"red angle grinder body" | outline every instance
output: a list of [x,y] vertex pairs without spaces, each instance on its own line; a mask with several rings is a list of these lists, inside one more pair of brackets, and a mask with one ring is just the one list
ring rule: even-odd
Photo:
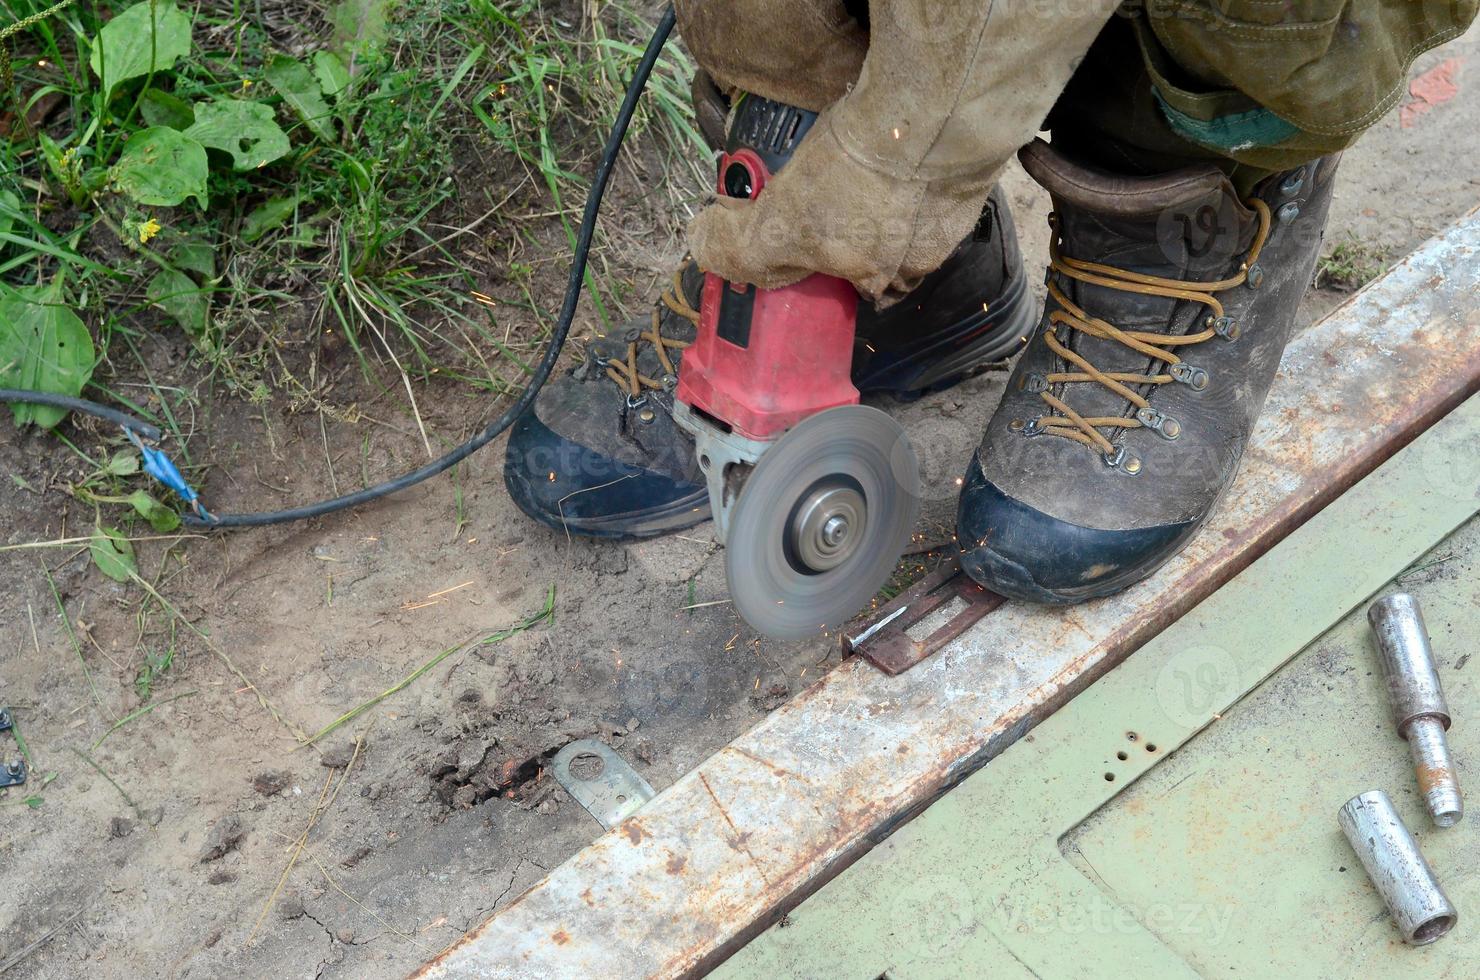
[[[859,296],[849,282],[816,273],[789,287],[764,291],[752,285],[730,283],[713,274],[705,274],[697,338],[684,354],[676,398],[751,440],[770,441],[811,415],[836,406],[859,404],[859,393],[849,377]],[[720,157],[719,193],[724,196],[727,186],[746,189],[745,197],[757,198],[771,175],[757,152],[745,149]]]
[[[770,636],[791,640],[838,627],[860,611],[886,582],[912,532],[918,511],[918,462],[905,434],[887,414],[862,406],[850,376],[859,297],[849,282],[817,273],[785,288],[766,290],[706,274],[696,339],[683,355],[675,398],[674,419],[694,436],[700,469],[705,473],[718,532],[726,547],[726,569],[734,606],[753,627]],[[811,126],[816,114],[748,95],[737,107],[728,149],[719,160],[718,194],[754,200]]]

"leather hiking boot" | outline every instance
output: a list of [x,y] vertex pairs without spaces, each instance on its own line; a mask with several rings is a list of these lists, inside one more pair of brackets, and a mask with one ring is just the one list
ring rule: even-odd
[[1337,158],[1332,156],[1261,181],[1244,201],[1215,166],[1200,166],[1154,177],[1124,177],[1078,165],[1038,140],[1019,152],[1024,168],[1051,194],[1054,211],[1046,309],[968,468],[958,508],[958,536],[964,570],[983,587],[1011,597],[1046,603],[1072,603],[1117,592],[1143,579],[1183,549],[1213,511],[1234,476],[1291,334],[1298,305],[1310,283],[1326,222]]
[[[690,261],[676,275],[651,316],[592,342],[582,364],[549,382],[510,431],[503,474],[511,497],[524,513],[555,529],[590,537],[632,539],[652,537],[693,526],[710,518],[707,488],[696,461],[692,438],[676,425],[671,415],[681,353],[695,337],[703,275]],[[1004,194],[995,189],[976,229],[943,266],[900,301],[879,312],[866,303],[859,310],[852,371],[853,382],[863,394],[891,394],[905,400],[954,385],[978,367],[1008,357],[1020,347],[1032,324],[1015,230]]]

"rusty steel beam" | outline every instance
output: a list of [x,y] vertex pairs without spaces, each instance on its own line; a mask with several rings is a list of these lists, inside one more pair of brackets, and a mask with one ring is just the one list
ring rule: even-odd
[[[633,817],[600,838],[421,970],[422,977],[629,978],[695,975],[718,962],[1185,612],[1480,387],[1480,215],[1473,211],[1299,337],[1289,349],[1237,482],[1213,521],[1188,550],[1146,582],[1118,596],[1066,609],[1007,602],[909,672],[890,677],[857,657],[845,663],[671,786]],[[1479,493],[1473,460],[1423,460],[1434,480],[1460,494]]]

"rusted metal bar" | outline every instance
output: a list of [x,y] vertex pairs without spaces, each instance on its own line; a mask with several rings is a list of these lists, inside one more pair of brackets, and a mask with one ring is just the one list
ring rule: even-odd
[[[866,626],[854,636],[844,635],[842,642],[844,651],[862,656],[889,675],[896,675],[914,666],[940,649],[1005,601],[1004,597],[988,591],[961,573],[959,559],[953,556],[934,571],[881,608]],[[957,598],[962,601],[961,609],[923,638],[918,640],[909,635],[911,629]]]
[[[635,816],[600,838],[423,969],[423,977],[627,978],[695,975],[726,956],[1201,600],[1480,387],[1480,218],[1472,211],[1292,343],[1239,476],[1219,513],[1189,549],[1146,582],[1120,595],[1064,610],[1007,602],[911,671],[892,677],[857,659],[848,661],[664,791]],[[1474,454],[1457,453],[1422,461],[1436,484],[1455,494],[1480,494]]]

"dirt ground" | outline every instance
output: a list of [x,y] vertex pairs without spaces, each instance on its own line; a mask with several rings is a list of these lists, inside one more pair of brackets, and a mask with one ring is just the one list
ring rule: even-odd
[[[139,708],[136,593],[99,575],[80,548],[0,551],[0,705],[12,705],[37,770],[27,788],[0,792],[0,973],[11,978],[174,976],[388,977],[402,975],[503,905],[601,832],[597,823],[550,780],[545,763],[565,743],[588,735],[605,739],[660,790],[838,662],[835,642],[775,643],[751,635],[726,604],[722,556],[708,527],[634,546],[589,543],[531,524],[503,492],[501,441],[475,457],[462,472],[337,519],[193,541],[159,588],[211,641],[180,631],[180,658],[155,686],[156,709],[95,744],[115,722]],[[1455,58],[1460,95],[1424,113],[1389,114],[1345,159],[1327,241],[1363,241],[1399,256],[1480,201],[1480,98],[1480,30],[1421,60],[1420,72]],[[317,417],[223,402],[203,424],[213,501],[224,509],[265,508],[319,497],[366,459],[386,475],[426,459],[414,427],[332,424],[321,432]],[[895,411],[922,447],[931,488],[922,533],[950,533],[954,484],[1000,391],[1000,370]],[[91,517],[58,493],[28,493],[76,464],[50,438],[8,431],[0,441],[0,489],[0,546],[86,534]],[[313,732],[400,681],[437,654],[536,616],[554,588],[553,617],[499,642],[462,649],[319,744],[300,749],[292,729]],[[643,283],[665,276],[683,246],[640,208],[627,233],[613,236]],[[1015,168],[1006,176],[1031,271],[1041,267],[1046,251],[1046,198]],[[450,435],[471,430],[484,410],[462,395],[443,405],[421,393],[427,425]],[[1340,293],[1315,291],[1301,312],[1308,322],[1341,301]],[[161,570],[159,550],[140,550],[146,578]],[[41,562],[52,574],[68,621],[63,623]],[[276,721],[241,678],[267,698],[283,718]],[[0,734],[0,757],[16,756],[9,734]]]

